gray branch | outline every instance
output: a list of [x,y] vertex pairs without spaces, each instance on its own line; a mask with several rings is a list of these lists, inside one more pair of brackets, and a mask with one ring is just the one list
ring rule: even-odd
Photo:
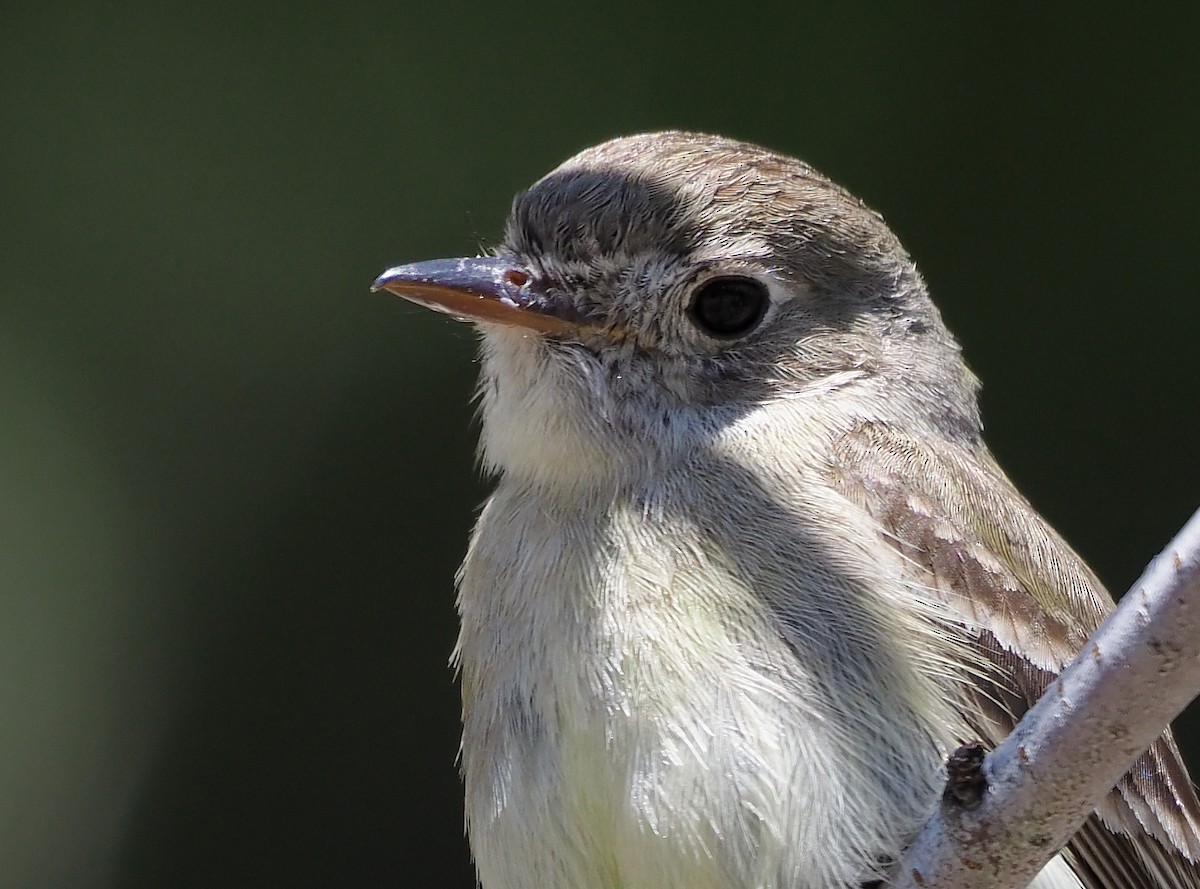
[[973,810],[946,801],[928,822],[896,870],[889,889],[1020,889],[1027,886],[1162,730],[1200,691],[1200,515],[1198,511],[1149,567],[1113,613],[1005,741],[988,756],[983,767],[989,789]]

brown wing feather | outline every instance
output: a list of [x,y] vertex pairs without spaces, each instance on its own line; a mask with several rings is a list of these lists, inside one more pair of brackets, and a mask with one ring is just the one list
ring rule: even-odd
[[[969,644],[991,668],[974,676],[965,707],[971,726],[993,745],[1006,736],[1112,608],[1112,599],[1087,566],[1019,494],[983,447],[971,452],[942,441],[922,442],[879,424],[864,424],[840,441],[833,471],[839,490],[873,516],[885,538],[924,570],[926,583],[960,619]],[[1147,889],[1200,887],[1200,802],[1169,730],[1140,759],[1064,850],[1064,855],[1089,889]]]

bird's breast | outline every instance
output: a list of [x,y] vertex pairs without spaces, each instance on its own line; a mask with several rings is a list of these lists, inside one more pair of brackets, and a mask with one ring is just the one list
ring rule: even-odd
[[854,614],[853,582],[830,572],[815,541],[803,535],[774,543],[789,550],[770,553],[768,542],[739,538],[740,512],[750,507],[730,497],[708,514],[659,490],[654,496],[563,506],[501,485],[481,516],[461,577],[459,650],[464,698],[463,762],[471,843],[484,889],[675,889],[834,886],[861,878],[878,857],[891,855],[931,805],[938,776],[937,716],[903,695],[919,677],[878,631],[878,616]]

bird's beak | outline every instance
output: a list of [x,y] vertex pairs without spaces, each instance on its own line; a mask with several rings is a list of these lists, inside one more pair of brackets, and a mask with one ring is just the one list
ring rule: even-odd
[[460,320],[492,323],[525,328],[542,333],[562,334],[577,330],[584,325],[561,305],[556,305],[533,274],[507,259],[489,257],[436,260],[402,265],[389,269],[377,278],[372,287],[373,291],[385,290],[428,308],[448,314]]

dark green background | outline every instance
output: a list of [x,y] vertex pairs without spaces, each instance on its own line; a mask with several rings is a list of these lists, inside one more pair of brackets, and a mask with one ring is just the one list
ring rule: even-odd
[[578,149],[612,135],[665,127],[699,128],[759,141],[809,160],[881,209],[918,259],[984,388],[990,441],[1016,481],[1116,589],[1123,590],[1197,505],[1198,188],[1196,3],[1129,15],[1088,6],[1027,16],[960,4],[548,4],[170,5],[5,5],[0,33],[0,883],[7,887],[471,886],[455,766],[457,697],[446,662],[454,637],[452,576],[484,487],[472,467],[472,332],[367,288],[378,271],[400,261],[470,253],[498,234],[511,194]]

